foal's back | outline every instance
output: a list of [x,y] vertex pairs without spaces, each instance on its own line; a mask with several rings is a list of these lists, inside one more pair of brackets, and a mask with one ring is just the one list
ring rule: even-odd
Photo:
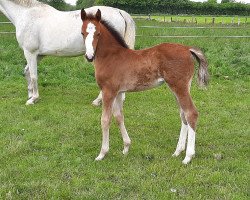
[[192,55],[190,51],[190,47],[179,44],[166,43],[162,43],[162,44],[149,48],[141,50],[131,50],[129,49],[118,51],[116,53],[108,66],[108,71],[112,72],[113,77],[109,77],[116,82],[121,82],[124,88],[124,91],[137,91],[151,88],[161,84],[163,79],[169,84],[175,84],[179,82],[188,83],[192,77],[194,73],[194,61]]
[[105,83],[113,85],[119,85],[121,91],[139,91],[149,89],[161,85],[165,81],[170,85],[178,84],[180,81],[184,84],[188,83],[192,77],[194,73],[194,63],[191,52],[189,51],[190,47],[178,44],[164,43],[159,45],[146,49],[141,50],[121,49],[117,51],[111,56],[105,57],[105,61],[98,62],[98,58],[95,62],[96,68],[96,78],[99,85],[103,85]]

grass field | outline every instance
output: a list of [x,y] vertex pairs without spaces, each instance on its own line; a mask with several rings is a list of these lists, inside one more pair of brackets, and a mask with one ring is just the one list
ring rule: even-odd
[[[215,25],[238,25],[238,22],[240,23],[239,25],[245,25],[250,23],[249,18],[250,17],[242,16],[203,16],[183,15],[154,15],[154,14],[150,16],[150,18],[153,20],[164,22],[171,22],[171,17],[172,19],[172,21],[180,23],[193,24],[197,22],[197,24],[203,24],[211,25],[213,22],[213,17],[215,21],[214,22]],[[148,15],[134,15],[135,19],[136,18],[148,19],[149,17]]]
[[[99,152],[101,140],[100,119],[101,109],[90,105],[99,92],[94,77],[94,68],[81,57],[71,58],[64,58],[48,57],[43,59],[39,67],[39,88],[41,99],[35,106],[24,106],[27,99],[26,82],[22,74],[25,62],[22,52],[18,46],[14,35],[0,35],[0,178],[0,199],[249,199],[249,137],[250,129],[249,125],[250,73],[250,38],[197,38],[154,38],[146,37],[155,34],[198,35],[225,35],[224,31],[215,29],[203,30],[144,29],[139,27],[136,34],[143,34],[145,37],[137,37],[136,44],[136,49],[148,47],[161,42],[176,42],[199,47],[204,51],[208,59],[211,78],[210,84],[207,90],[200,90],[194,80],[191,92],[200,114],[197,132],[196,156],[190,164],[186,166],[181,164],[184,154],[177,158],[170,157],[175,149],[179,135],[180,123],[178,109],[174,98],[170,91],[164,86],[152,90],[139,93],[127,93],[124,109],[126,126],[132,141],[131,149],[127,157],[122,155],[122,141],[117,126],[113,122],[110,134],[110,151],[105,160],[98,162],[93,161]],[[226,34],[235,35],[249,35],[249,29],[229,29]],[[136,26],[153,25],[161,26],[162,22],[138,20]]]

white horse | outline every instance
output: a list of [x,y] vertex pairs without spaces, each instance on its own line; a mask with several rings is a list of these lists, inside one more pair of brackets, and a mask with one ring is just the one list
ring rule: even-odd
[[[42,57],[47,55],[60,56],[78,56],[85,53],[85,48],[82,35],[81,34],[81,28],[82,22],[80,16],[80,10],[67,12],[59,11],[48,5],[35,0],[0,0],[0,10],[14,25],[16,29],[16,38],[21,48],[23,49],[27,64],[24,71],[28,84],[28,100],[25,105],[35,104],[39,97],[37,79],[38,79],[37,70],[37,66]],[[124,37],[125,41],[132,50],[134,48],[135,38],[135,24],[132,18],[129,14],[122,10],[110,7],[100,6],[97,6],[85,9],[87,13],[95,13],[99,8],[103,14],[103,18],[116,28],[119,33]],[[100,105],[102,98],[101,91],[98,98],[93,101],[93,105]]]

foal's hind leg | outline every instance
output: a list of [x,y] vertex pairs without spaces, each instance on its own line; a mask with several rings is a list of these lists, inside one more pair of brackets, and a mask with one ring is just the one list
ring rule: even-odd
[[123,153],[124,155],[128,153],[131,142],[129,136],[125,127],[124,121],[123,108],[123,94],[125,93],[119,93],[116,98],[113,107],[113,114],[119,126],[121,134],[123,139],[124,145]]
[[177,157],[181,152],[185,150],[186,146],[186,141],[188,133],[188,125],[186,120],[185,117],[184,113],[182,109],[180,109],[180,115],[182,124],[179,138],[177,146],[175,151],[173,155]]
[[185,129],[187,128],[188,130],[187,146],[186,151],[186,155],[184,161],[183,159],[183,164],[188,164],[191,160],[193,156],[194,158],[195,152],[195,137],[196,133],[195,131],[198,117],[198,113],[192,101],[192,99],[189,92],[189,89],[181,88],[175,88],[175,90],[174,90],[178,101],[182,110],[183,110],[185,118],[187,122],[187,127],[185,127]]

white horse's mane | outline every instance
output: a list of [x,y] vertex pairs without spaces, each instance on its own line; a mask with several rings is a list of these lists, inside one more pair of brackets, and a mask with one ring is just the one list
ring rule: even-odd
[[36,0],[9,0],[16,4],[26,7],[27,7],[42,6],[47,4],[44,4]]

